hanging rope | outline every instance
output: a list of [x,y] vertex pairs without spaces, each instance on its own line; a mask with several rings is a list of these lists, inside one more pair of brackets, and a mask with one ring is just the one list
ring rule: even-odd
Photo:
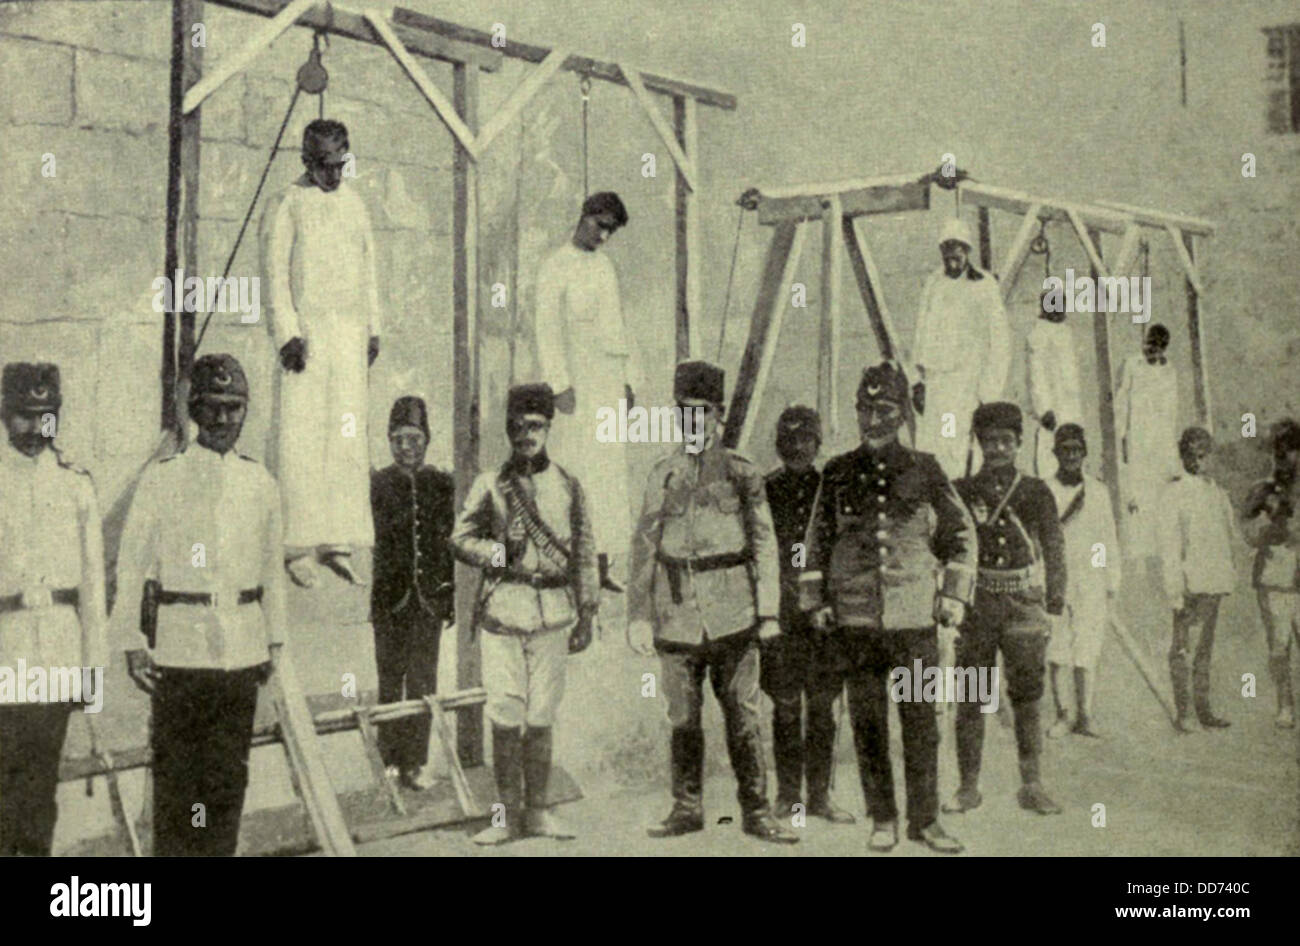
[[581,97],[583,173],[583,187],[584,201],[590,195],[589,182],[589,107],[590,93],[592,85],[590,76],[583,75],[579,85]]
[[1042,255],[1044,259],[1044,282],[1051,276],[1051,247],[1046,233],[1047,217],[1039,217],[1040,231],[1038,235],[1034,237],[1029,246],[1029,252],[1036,255]]
[[743,193],[737,202],[740,207],[734,238],[728,277],[724,299],[724,307],[721,319],[720,331],[715,362],[721,363],[725,342],[730,299],[733,283],[738,252],[739,241],[743,225],[744,215],[747,210],[755,209],[757,205],[756,200],[758,192],[755,188]]

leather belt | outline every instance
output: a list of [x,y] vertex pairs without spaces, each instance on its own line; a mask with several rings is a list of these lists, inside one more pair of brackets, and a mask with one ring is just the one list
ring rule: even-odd
[[[209,606],[215,607],[219,605],[219,593],[170,591],[165,589],[158,591],[158,604],[187,604]],[[241,590],[238,594],[237,603],[241,605],[261,602],[263,595],[262,585],[255,588]]]
[[29,595],[22,592],[6,596],[0,596],[0,613],[7,613],[21,610],[53,605],[66,605],[76,607],[79,603],[79,588],[72,588],[54,589]]
[[535,589],[544,589],[565,588],[571,584],[571,580],[568,576],[555,574],[507,572],[502,578],[501,582],[527,585]]
[[749,550],[691,558],[681,558],[661,552],[656,552],[656,560],[663,565],[668,579],[671,597],[675,605],[683,605],[682,584],[682,572],[694,573],[738,567],[747,565],[753,560]]
[[990,593],[1022,593],[1043,587],[1040,574],[1040,566],[1036,563],[1020,569],[1005,570],[980,568],[977,573],[976,582],[977,589]]

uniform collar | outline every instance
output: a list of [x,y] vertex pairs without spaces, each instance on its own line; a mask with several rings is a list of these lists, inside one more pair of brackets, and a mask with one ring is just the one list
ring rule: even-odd
[[502,465],[502,473],[507,475],[532,476],[542,472],[549,468],[550,462],[545,448],[531,459],[512,456]]
[[859,444],[854,453],[862,462],[871,463],[883,463],[893,466],[899,465],[908,455],[908,451],[899,440],[895,439],[880,448],[873,450],[864,442]]
[[240,456],[236,450],[232,449],[223,454],[202,445],[196,440],[183,453],[191,457],[193,461],[206,464],[223,464],[237,461]]
[[981,483],[992,485],[999,489],[1006,489],[1015,478],[1018,472],[1014,464],[993,469],[981,469],[974,478]]

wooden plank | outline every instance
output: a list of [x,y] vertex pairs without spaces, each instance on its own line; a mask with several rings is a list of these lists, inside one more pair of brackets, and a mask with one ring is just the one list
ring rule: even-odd
[[1198,294],[1203,294],[1203,287],[1198,270],[1189,251],[1182,232],[1177,227],[1169,226],[1165,228],[1173,243],[1177,255],[1185,273],[1187,281]]
[[[902,367],[909,381],[915,383],[918,379],[913,368],[907,364],[883,294],[881,277],[868,245],[854,219],[844,218],[842,228],[844,242],[871,328],[875,337],[883,359],[893,359]],[[912,442],[915,443],[916,418],[910,399],[904,405],[905,420]]]
[[312,719],[308,710],[290,655],[282,650],[270,684],[273,699],[278,715],[287,758],[322,849],[332,856],[356,856],[351,836],[340,809],[337,797],[329,780]]
[[993,257],[992,258],[991,235],[990,216],[988,207],[980,206],[978,210],[978,238],[980,254],[980,267],[986,271],[992,271]]
[[391,806],[397,814],[404,816],[408,813],[401,797],[399,787],[387,777],[386,770],[379,748],[377,732],[370,715],[370,707],[357,706],[353,711],[355,721],[367,760],[377,783],[388,799]]
[[1124,213],[1143,225],[1159,228],[1172,226],[1197,236],[1209,236],[1215,232],[1217,224],[1205,218],[1165,212],[1108,200],[1094,201],[1099,206]]
[[1204,294],[1200,287],[1190,279],[1190,274],[1196,272],[1194,260],[1194,241],[1191,233],[1183,233],[1176,244],[1182,255],[1186,254],[1186,265],[1189,275],[1185,282],[1187,303],[1195,404],[1200,424],[1213,434],[1213,413],[1208,378],[1208,360],[1203,325],[1202,303]]
[[819,337],[818,390],[817,408],[823,422],[827,442],[834,444],[839,430],[838,417],[839,394],[838,377],[841,353],[840,286],[842,277],[841,222],[841,205],[838,195],[827,198],[827,211],[823,218],[822,237],[822,313]]
[[733,392],[724,433],[724,445],[734,449],[740,442],[757,384],[760,367],[776,315],[790,301],[783,295],[796,242],[802,243],[800,228],[797,222],[787,222],[777,226],[770,242],[758,293],[751,318],[748,338],[733,388]]
[[476,139],[476,146],[480,155],[485,153],[492,142],[508,125],[517,119],[524,108],[556,73],[568,55],[568,51],[557,48],[551,52],[536,70],[531,71],[492,117],[483,126]]
[[[1113,382],[1114,374],[1109,333],[1110,313],[1098,311],[1093,314],[1093,326],[1097,384],[1099,403],[1099,418],[1101,429],[1103,479],[1108,487],[1117,534],[1123,535],[1122,526],[1124,514],[1119,485],[1119,454],[1114,401]],[[1090,242],[1100,240],[1100,233],[1095,229],[1086,234]],[[1091,274],[1095,281],[1100,275],[1100,268],[1094,264],[1091,268]]]
[[448,766],[450,778],[459,803],[464,813],[471,818],[479,816],[484,812],[477,801],[452,743],[452,735],[448,726],[442,706],[436,696],[426,696],[425,700],[431,719],[431,733],[435,733]]
[[1039,224],[1039,216],[1043,205],[1035,203],[1027,208],[1016,235],[1011,244],[999,275],[999,286],[1004,303],[1009,300],[1029,252],[1029,247],[1036,235],[1035,231]]
[[804,197],[824,198],[837,194],[842,200],[847,192],[878,188],[898,188],[915,184],[929,177],[929,170],[907,175],[891,175],[849,179],[826,182],[812,182],[794,185],[764,186],[757,188],[762,197],[774,199]]
[[1092,204],[1086,204],[1028,194],[1017,190],[968,181],[964,181],[957,186],[965,198],[978,206],[1005,210],[1022,214],[1035,204],[1042,204],[1041,215],[1060,221],[1068,220],[1071,210],[1077,215],[1086,227],[1099,229],[1107,232],[1122,233],[1133,217],[1116,209]]
[[641,75],[635,68],[626,65],[622,68],[636,100],[675,162],[678,174],[682,175],[692,191],[698,190],[698,182],[696,170],[693,162],[683,150],[670,126],[645,88]]
[[[392,13],[396,23],[431,32],[461,42],[494,50],[492,34],[397,6]],[[684,95],[704,104],[730,110],[736,109],[737,101],[734,95],[691,81],[654,73],[642,73],[644,85],[648,90],[672,96]],[[570,54],[562,69],[587,75],[592,78],[621,85],[629,84],[618,65],[577,54]],[[550,52],[549,48],[520,42],[509,38],[500,51],[506,56],[535,63],[541,63]]]
[[[406,48],[416,55],[450,63],[465,62],[487,71],[498,71],[504,57],[495,50],[445,37],[435,32],[404,25],[396,25],[392,28]],[[384,45],[360,12],[341,7],[337,3],[329,6],[322,2],[298,18],[298,25],[374,45]],[[260,16],[273,17],[286,7],[291,0],[208,0],[213,4]]]
[[[701,351],[699,333],[703,318],[700,270],[704,260],[700,239],[700,199],[696,190],[691,187],[679,168],[675,175],[676,291],[676,360],[680,361],[692,359]],[[699,153],[696,102],[692,97],[680,96],[674,98],[674,127],[678,142],[687,156],[693,161]]]
[[182,107],[185,114],[192,112],[227,81],[245,68],[260,54],[293,25],[298,18],[317,4],[318,0],[292,0],[269,20],[259,25],[239,48],[222,56],[213,69],[187,90]]
[[455,108],[404,46],[383,18],[374,11],[367,10],[364,15],[366,19],[383,40],[388,49],[433,108],[435,113],[461,145],[475,161],[478,155],[474,134],[457,115]]
[[[182,118],[181,150],[182,202],[180,225],[180,267],[187,273],[197,273],[200,269],[198,245],[201,142],[201,109],[193,109]],[[177,359],[177,414],[187,417],[190,374],[196,351],[196,313],[187,311],[178,314],[179,332]],[[190,88],[202,76],[204,48],[190,46],[185,55],[185,75],[183,86]],[[185,18],[189,24],[201,21],[203,16],[203,0],[186,0]],[[177,426],[182,448],[189,425],[182,423]]]
[[[479,468],[479,384],[477,218],[477,170],[470,154],[458,142],[455,146],[453,173],[453,418],[457,505],[461,504]],[[480,573],[458,561],[455,567],[457,638],[457,686],[461,689],[481,686],[481,671],[478,645],[473,633],[472,623]],[[481,706],[458,713],[457,748],[462,763],[468,767],[483,764],[483,720]],[[470,130],[478,127],[479,78],[477,71],[464,65],[453,66],[455,110]]]
[[[930,209],[930,189],[928,183],[911,181],[900,183],[876,185],[839,193],[842,215],[849,216]],[[820,220],[825,212],[825,196],[773,197],[763,194],[757,200],[760,225],[770,225],[789,220]]]

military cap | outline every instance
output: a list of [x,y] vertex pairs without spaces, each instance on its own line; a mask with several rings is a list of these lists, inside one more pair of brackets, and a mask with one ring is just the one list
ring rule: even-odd
[[972,427],[976,435],[987,429],[1012,429],[1018,434],[1023,434],[1022,410],[1015,404],[1008,402],[991,402],[979,405],[973,414]]
[[952,217],[945,220],[940,230],[939,241],[940,245],[950,241],[962,242],[969,250],[973,244],[970,227],[959,218]]
[[1197,426],[1192,426],[1185,429],[1182,433],[1179,440],[1179,453],[1185,452],[1194,445],[1198,446],[1213,447],[1213,439],[1211,434],[1204,428]]
[[1083,428],[1079,424],[1068,423],[1059,426],[1056,430],[1054,436],[1054,447],[1058,448],[1067,443],[1075,443],[1087,449],[1087,445]]
[[3,405],[6,410],[39,412],[58,410],[62,403],[58,365],[50,363],[34,363],[16,362],[4,365],[2,382],[3,396]]
[[1273,425],[1272,432],[1273,449],[1279,453],[1300,449],[1300,423],[1291,418],[1284,418]]
[[680,362],[676,367],[674,381],[674,397],[678,399],[699,399],[718,404],[724,402],[725,370],[712,363],[701,360]]
[[588,216],[609,213],[613,214],[619,227],[625,226],[629,219],[626,209],[620,197],[615,192],[605,191],[590,195],[583,203],[581,212],[582,216]]
[[427,405],[422,398],[415,396],[404,396],[397,399],[391,407],[388,423],[388,431],[390,435],[397,427],[408,426],[420,429],[428,439],[430,432],[427,416]]
[[901,405],[908,401],[910,393],[906,377],[896,364],[891,361],[886,361],[865,369],[857,391],[857,402],[859,406],[870,400],[885,400]]
[[778,418],[776,428],[776,440],[778,447],[798,436],[813,436],[820,442],[822,438],[819,414],[812,408],[801,405],[786,407]]
[[203,355],[193,364],[191,372],[191,385],[188,400],[191,405],[205,397],[226,399],[233,398],[247,402],[249,398],[249,386],[245,373],[237,359],[229,353]]
[[548,420],[553,418],[555,413],[554,394],[549,384],[543,383],[533,383],[514,386],[509,389],[507,400],[507,417],[514,417],[526,414],[539,414],[545,416]]

